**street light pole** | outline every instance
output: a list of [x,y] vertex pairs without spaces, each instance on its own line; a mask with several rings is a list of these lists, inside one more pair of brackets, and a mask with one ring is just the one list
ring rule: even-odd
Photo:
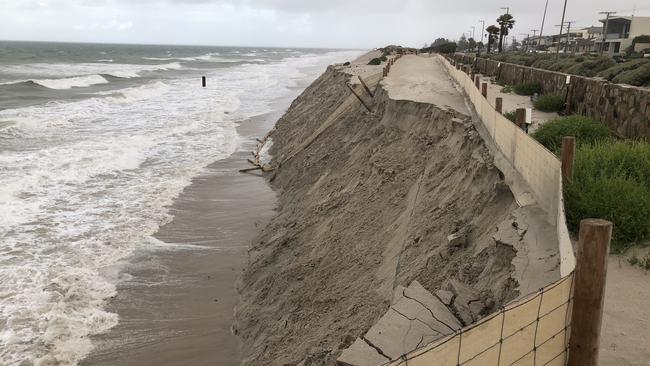
[[[563,23],[567,25],[567,30],[566,41],[564,47],[564,52],[568,54],[570,39],[570,34],[571,24],[575,23],[575,21],[567,21]],[[558,43],[558,49],[562,46],[561,43],[563,37],[562,33],[560,33]],[[556,25],[557,27],[561,27],[561,29],[563,25]]]
[[611,14],[616,14],[616,12],[613,12],[608,11],[604,12],[599,12],[599,14],[606,14],[606,18],[604,27],[603,32],[603,37],[600,50],[600,55],[604,54],[603,53],[606,40],[607,36],[608,26],[609,19]]
[[530,34],[528,33],[520,33],[520,35],[525,36],[526,36],[525,40],[525,44],[522,42],[524,52],[527,52],[528,50],[529,45],[530,41]]
[[545,22],[548,6],[548,1],[550,0],[546,0],[546,3],[544,11],[542,23],[539,36],[538,45],[541,45],[541,41],[542,39]]
[[[484,40],[485,22],[484,20],[480,20],[478,21],[482,23],[481,40],[480,39],[481,45],[484,45],[483,40]],[[481,50],[482,46],[479,46],[479,57],[481,53]]]
[[563,27],[564,26],[567,3],[567,0],[565,0],[564,3],[564,5],[562,17],[560,28],[560,31],[558,45],[556,52],[557,55],[559,55],[559,51],[561,43]]

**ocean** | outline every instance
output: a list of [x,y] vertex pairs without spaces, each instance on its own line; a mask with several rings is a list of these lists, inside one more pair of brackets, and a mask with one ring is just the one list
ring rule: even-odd
[[[118,315],[105,310],[106,300],[115,295],[120,275],[120,265],[138,248],[160,245],[152,236],[160,226],[171,220],[168,208],[185,187],[209,164],[232,155],[240,142],[236,129],[238,121],[271,112],[273,101],[291,96],[299,82],[315,79],[329,64],[351,60],[362,52],[342,50],[88,44],[0,42],[0,365],[76,364],[93,348],[90,336],[107,331],[118,323]],[[201,76],[207,77],[207,87],[201,87]]]

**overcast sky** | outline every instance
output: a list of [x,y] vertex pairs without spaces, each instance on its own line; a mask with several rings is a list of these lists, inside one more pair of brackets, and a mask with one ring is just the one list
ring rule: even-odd
[[[177,44],[351,48],[369,48],[392,44],[420,47],[440,36],[455,39],[475,25],[478,39],[481,29],[480,19],[492,24],[505,6],[509,6],[517,24],[511,34],[521,38],[521,34],[540,28],[545,0],[273,0],[0,0],[0,39],[13,40]],[[650,2],[646,0],[568,0],[566,20],[576,21],[575,27],[598,25],[599,11],[617,11],[622,15],[630,15],[636,7],[636,15],[650,15]],[[549,0],[548,13],[544,33],[558,32],[564,0]]]

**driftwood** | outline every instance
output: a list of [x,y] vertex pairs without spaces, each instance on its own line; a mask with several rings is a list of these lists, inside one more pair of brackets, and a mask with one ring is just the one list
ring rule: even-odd
[[264,169],[260,166],[258,166],[254,167],[245,169],[240,169],[239,172],[244,173],[253,171],[258,170],[262,170]]
[[255,140],[259,142],[259,144],[257,144],[256,151],[251,151],[252,156],[253,154],[253,159],[247,159],[247,162],[255,167],[238,170],[242,173],[245,173],[253,171],[260,170],[265,173],[270,172],[276,171],[276,168],[273,167],[267,164],[267,165],[262,164],[260,158],[260,153],[267,141],[269,137],[270,132],[262,139],[256,138]]

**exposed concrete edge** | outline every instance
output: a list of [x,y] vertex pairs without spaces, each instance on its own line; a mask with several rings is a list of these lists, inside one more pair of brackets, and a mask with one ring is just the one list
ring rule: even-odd
[[[489,133],[472,101],[464,87],[460,84],[460,80],[456,80],[452,74],[453,68],[446,59],[438,55],[437,60],[448,73],[450,78],[465,97],[466,102],[473,115],[473,121],[486,144],[490,149],[494,148],[495,164],[506,175],[510,175],[509,180],[506,176],[506,182],[509,184],[517,202],[525,206],[535,202],[535,195],[523,176],[517,170],[513,163],[502,153]],[[555,209],[551,210],[556,212],[547,212],[549,218],[549,222],[556,227],[560,256],[560,274],[562,278],[572,273],[575,268],[576,261],[574,248],[570,239],[566,223],[566,218],[564,210],[564,202],[561,175],[558,171],[558,176],[555,189],[558,191],[556,202],[554,202]],[[529,143],[540,144],[532,139],[527,139],[524,141],[533,140]],[[531,195],[530,199],[526,198],[527,194]],[[497,156],[502,157],[497,160]]]

